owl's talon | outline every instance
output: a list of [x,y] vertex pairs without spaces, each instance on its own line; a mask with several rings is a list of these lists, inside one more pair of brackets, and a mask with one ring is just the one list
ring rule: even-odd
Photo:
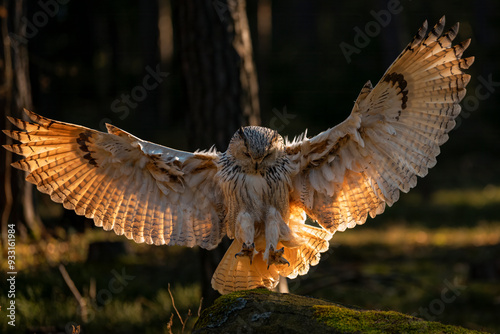
[[279,265],[282,264],[286,264],[290,267],[290,263],[283,257],[284,251],[284,246],[280,249],[275,251],[273,246],[271,245],[268,250],[268,264],[267,269],[269,269],[270,265],[275,264]]
[[253,243],[249,245],[247,243],[243,243],[242,248],[240,252],[235,254],[235,258],[239,257],[240,256],[245,256],[249,257],[250,263],[251,265],[253,261],[253,259],[255,247],[254,243]]

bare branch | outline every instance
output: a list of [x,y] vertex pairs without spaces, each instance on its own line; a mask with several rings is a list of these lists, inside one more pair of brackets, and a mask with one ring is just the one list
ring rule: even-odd
[[203,297],[201,297],[199,306],[197,314],[199,318],[201,315],[201,313],[203,301]]
[[61,273],[67,285],[77,300],[80,306],[82,320],[85,324],[86,323],[88,319],[87,305],[86,301],[79,292],[74,283],[70,277],[64,266],[65,265],[60,264],[59,266],[59,270]]
[[174,315],[175,314],[171,313],[171,316],[169,321],[167,325],[167,328],[169,332],[169,334],[173,334],[172,329],[173,323],[173,319]]
[[168,291],[170,295],[172,301],[172,305],[174,309],[177,314],[178,318],[180,319],[181,323],[183,326],[184,329],[184,322],[177,309],[175,305],[174,298],[171,292],[170,287],[170,282],[168,285]]

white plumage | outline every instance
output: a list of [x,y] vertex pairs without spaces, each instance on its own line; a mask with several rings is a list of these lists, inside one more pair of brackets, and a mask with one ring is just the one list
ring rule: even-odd
[[[444,16],[426,36],[427,21],[374,88],[369,81],[363,87],[348,118],[342,123],[311,138],[304,134],[291,142],[285,142],[277,132],[264,127],[245,127],[235,133],[226,152],[183,152],[145,141],[108,124],[108,134],[76,125],[51,120],[26,110],[27,114],[34,123],[9,118],[21,131],[3,131],[9,136],[21,142],[4,148],[26,157],[12,165],[29,173],[27,180],[66,208],[93,219],[96,225],[138,242],[160,245],[199,246],[208,249],[214,248],[226,234],[234,240],[216,271],[212,281],[213,287],[222,293],[262,286],[273,288],[281,275],[291,278],[306,274],[310,266],[319,263],[320,254],[328,249],[330,239],[334,233],[364,223],[368,215],[373,217],[398,200],[400,191],[407,192],[435,165],[440,146],[448,139],[447,133],[454,127],[470,76],[462,72],[473,63],[474,57],[460,58],[471,40],[453,46],[452,42],[458,31],[458,23],[443,35]],[[317,221],[320,227],[305,225],[306,215]]]

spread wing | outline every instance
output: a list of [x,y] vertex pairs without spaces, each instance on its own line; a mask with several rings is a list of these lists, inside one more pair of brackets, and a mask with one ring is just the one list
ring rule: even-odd
[[49,194],[52,200],[63,204],[65,208],[75,210],[77,214],[93,218],[96,226],[101,226],[106,230],[113,230],[118,234],[138,242],[173,245],[200,246],[209,250],[218,244],[225,233],[223,222],[224,212],[221,193],[212,179],[217,170],[216,163],[219,155],[213,151],[194,153],[179,151],[144,141],[108,124],[108,134],[80,126],[51,120],[26,110],[27,114],[34,123],[8,118],[12,123],[23,131],[3,131],[23,144],[5,145],[6,149],[26,157],[12,164],[16,168],[29,172],[26,180],[35,184],[40,191]]
[[399,199],[399,191],[407,192],[416,185],[417,176],[423,177],[435,165],[440,146],[449,138],[447,134],[455,125],[455,119],[461,111],[459,103],[465,95],[470,76],[462,72],[473,63],[474,57],[461,59],[462,54],[469,44],[470,40],[451,46],[458,31],[458,23],[442,36],[445,21],[444,16],[426,37],[427,22],[425,22],[411,42],[389,68],[374,89],[369,82],[363,87],[348,118],[342,123],[310,139],[303,136],[286,145],[289,156],[300,168],[293,180],[292,203],[305,209],[307,214],[332,233],[364,223],[368,214],[372,217],[383,212],[386,204],[391,205]]

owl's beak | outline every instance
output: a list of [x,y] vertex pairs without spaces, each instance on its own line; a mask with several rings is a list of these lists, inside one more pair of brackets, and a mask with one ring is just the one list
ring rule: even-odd
[[263,159],[263,157],[257,158],[252,157],[252,160],[255,164],[255,170],[257,171],[259,169],[259,165],[262,163]]

